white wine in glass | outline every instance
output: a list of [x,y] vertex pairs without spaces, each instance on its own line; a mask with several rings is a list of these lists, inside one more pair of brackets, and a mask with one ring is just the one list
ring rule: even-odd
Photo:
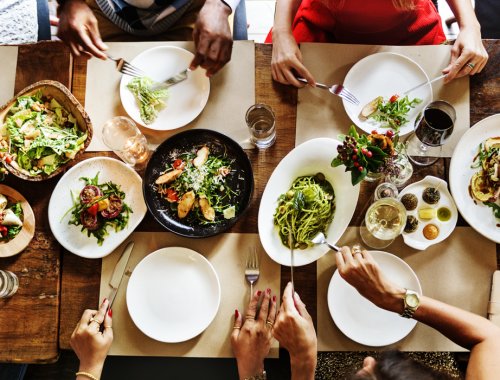
[[367,245],[373,248],[384,248],[391,244],[394,239],[401,234],[406,223],[406,210],[400,201],[394,198],[381,198],[372,204],[367,211],[362,225],[360,231],[362,239]]

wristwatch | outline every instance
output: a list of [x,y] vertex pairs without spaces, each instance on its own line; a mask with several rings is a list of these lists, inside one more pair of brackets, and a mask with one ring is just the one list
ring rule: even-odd
[[403,299],[404,303],[404,310],[401,316],[407,318],[412,318],[415,312],[418,308],[420,304],[420,300],[419,296],[417,292],[411,290],[405,289],[406,291]]
[[264,369],[263,372],[260,374],[258,374],[245,378],[245,380],[265,380],[267,379],[266,375],[266,371]]

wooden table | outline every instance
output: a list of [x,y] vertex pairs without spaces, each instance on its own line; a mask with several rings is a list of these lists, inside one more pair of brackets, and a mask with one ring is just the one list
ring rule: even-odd
[[[68,349],[70,335],[83,310],[98,306],[101,260],[84,259],[65,251],[57,243],[51,233],[48,225],[47,208],[51,193],[59,177],[40,183],[26,182],[9,175],[5,183],[21,192],[28,200],[34,209],[36,220],[36,234],[31,244],[22,254],[0,261],[0,268],[14,271],[20,275],[20,289],[14,298],[0,301],[0,361],[17,362],[51,362],[56,360],[60,349]],[[256,44],[256,101],[269,104],[276,113],[277,141],[273,147],[265,151],[252,150],[247,152],[253,165],[255,181],[255,189],[249,210],[231,231],[257,233],[257,215],[260,198],[268,178],[281,159],[294,147],[297,95],[297,89],[273,83],[270,72],[271,46]],[[84,60],[72,60],[67,49],[60,43],[51,42],[19,47],[15,92],[38,80],[47,79],[57,80],[69,87],[83,105],[85,97],[86,65]],[[490,55],[490,61],[482,74],[471,78],[471,125],[488,116],[500,112],[500,81],[497,76],[500,65],[500,41],[486,39],[484,43]],[[316,322],[316,263],[295,269],[296,286],[301,289],[301,295]],[[429,168],[417,168],[411,181],[417,181],[429,174],[448,179],[449,159],[440,159],[437,164]],[[363,207],[369,201],[375,184],[363,183],[357,208],[351,225],[359,225]],[[148,213],[137,231],[164,231]],[[282,288],[289,281],[289,267],[282,267],[281,280]],[[81,159],[102,155],[113,156],[113,153],[85,153]],[[458,225],[467,225],[461,217]],[[500,248],[497,244],[497,258],[500,253]]]

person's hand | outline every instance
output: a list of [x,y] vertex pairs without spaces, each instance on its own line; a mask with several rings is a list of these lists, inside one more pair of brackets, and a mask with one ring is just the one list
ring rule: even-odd
[[[80,361],[79,371],[87,372],[99,378],[103,368],[104,362],[113,340],[112,319],[112,313],[111,309],[107,312],[109,301],[105,299],[98,310],[85,310],[81,318],[71,336],[70,344]],[[103,330],[101,333],[101,325]]]
[[469,26],[460,30],[451,52],[450,64],[443,70],[443,74],[447,74],[445,78],[445,82],[448,82],[455,78],[458,78],[467,75],[473,75],[482,71],[488,59],[488,55],[482,43],[479,25],[478,27]]
[[315,86],[315,79],[302,62],[302,55],[292,33],[288,31],[281,32],[273,29],[273,45],[271,66],[273,79],[278,82],[284,84],[290,84],[299,87],[304,87],[303,83],[299,82],[295,77],[298,76],[306,79],[311,86]]
[[304,379],[313,378],[317,359],[317,339],[312,319],[307,311],[306,306],[301,300],[297,293],[292,294],[292,284],[289,282],[283,293],[283,301],[277,316],[273,331],[274,337],[279,341],[280,345],[289,351],[292,370],[292,377]]
[[271,289],[267,289],[264,293],[259,312],[257,313],[258,302],[261,297],[262,291],[255,292],[249,303],[248,308],[245,315],[241,315],[238,310],[235,310],[235,318],[233,330],[231,336],[231,345],[237,361],[239,375],[241,379],[247,378],[262,373],[264,369],[264,359],[269,352],[272,339],[272,327],[275,321],[276,313],[276,296],[271,296]]
[[58,37],[68,45],[73,55],[77,56],[84,55],[88,57],[94,56],[104,60],[108,57],[102,52],[108,49],[101,39],[96,18],[89,6],[83,0],[67,0],[58,8],[59,19]]
[[405,289],[396,285],[387,279],[381,271],[379,266],[376,262],[371,254],[365,250],[362,251],[358,246],[354,246],[352,253],[349,247],[343,246],[340,252],[336,252],[336,259],[337,267],[342,278],[355,288],[363,296],[376,305],[385,309],[401,313],[403,306],[403,297],[405,293]]
[[196,49],[195,56],[190,65],[190,69],[193,70],[200,66],[206,70],[206,75],[209,77],[218,72],[231,58],[232,46],[233,42],[228,20],[228,17],[232,10],[220,0],[207,0],[200,11],[197,19],[193,33],[193,38]]

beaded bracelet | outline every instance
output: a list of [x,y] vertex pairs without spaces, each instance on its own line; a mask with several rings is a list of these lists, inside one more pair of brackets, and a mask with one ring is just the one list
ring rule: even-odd
[[99,378],[89,373],[81,371],[75,373],[76,376],[81,376],[79,375],[87,377],[92,380],[99,380]]

